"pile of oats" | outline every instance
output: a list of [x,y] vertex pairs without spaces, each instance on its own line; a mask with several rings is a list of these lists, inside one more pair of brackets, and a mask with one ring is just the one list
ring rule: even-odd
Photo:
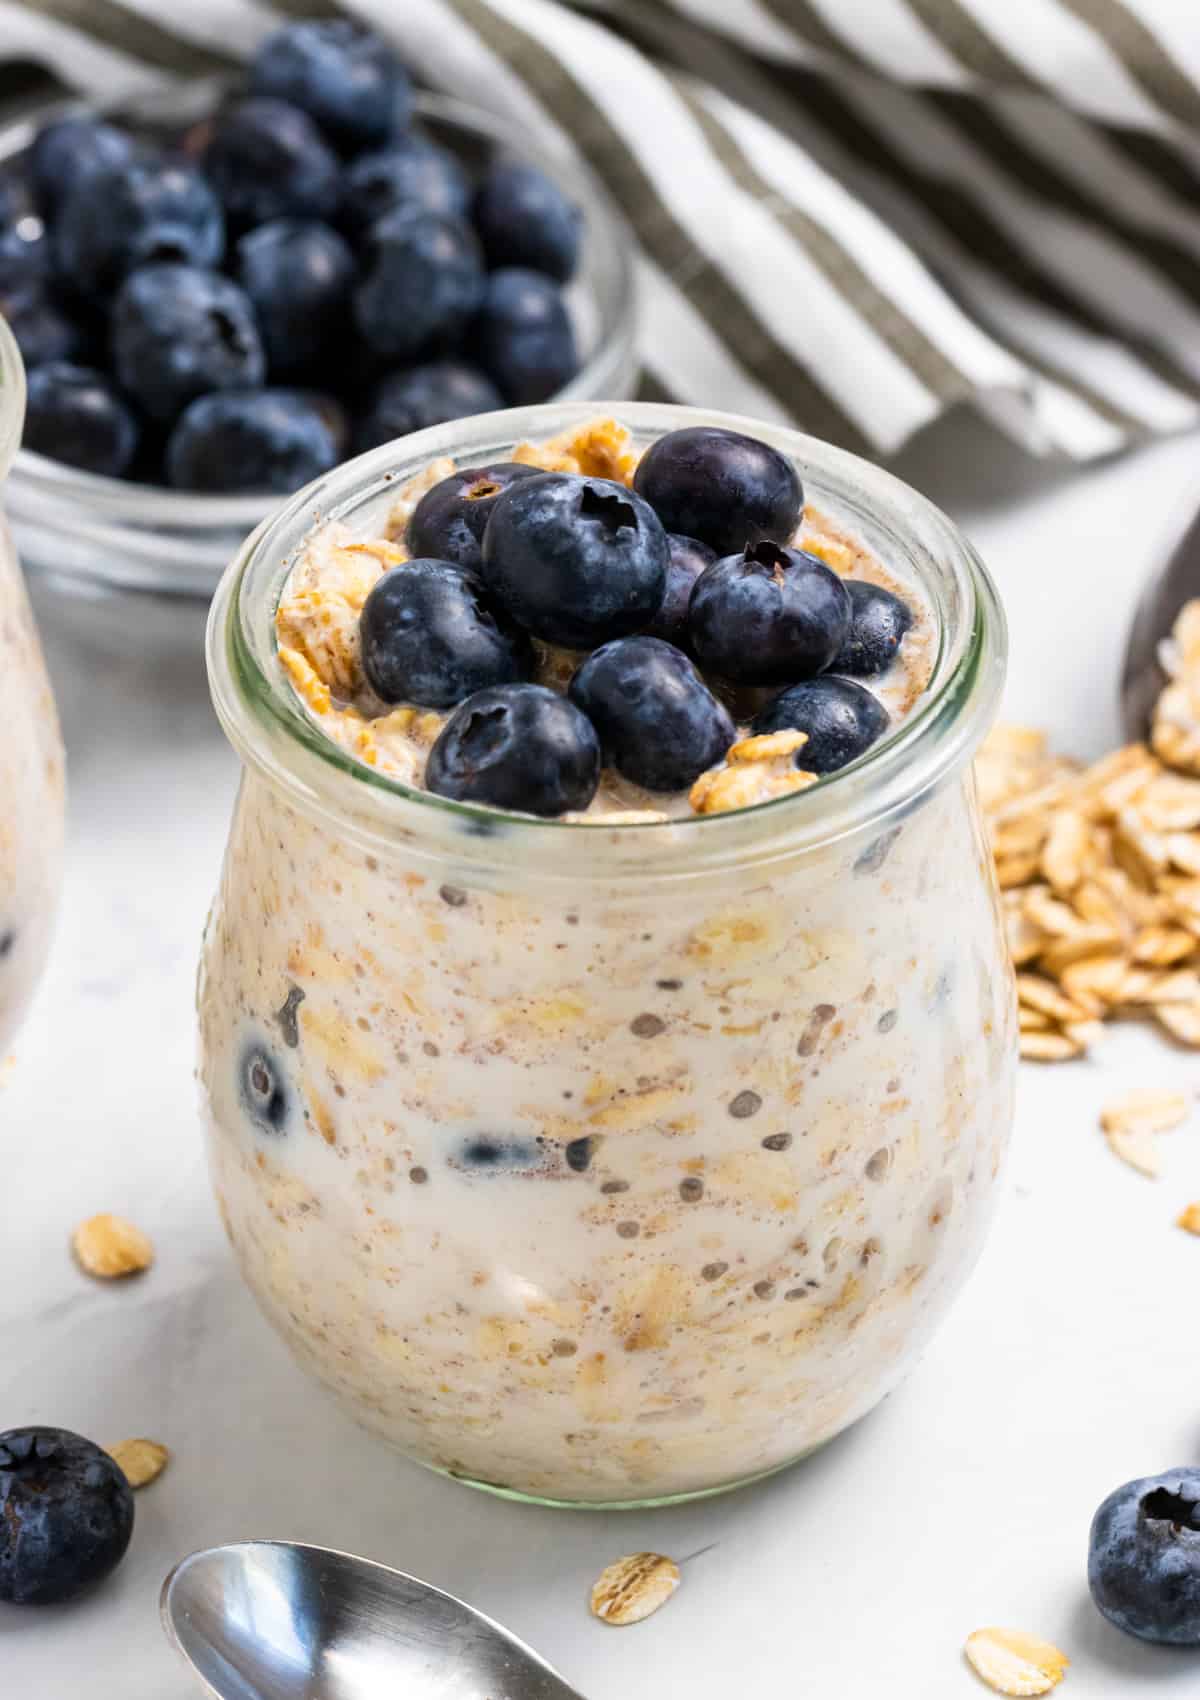
[[980,751],[975,768],[1002,891],[1008,940],[1017,971],[1022,1056],[1047,1062],[1084,1055],[1107,1018],[1131,1015],[1150,1017],[1182,1044],[1200,1048],[1200,598],[1184,607],[1162,655],[1171,677],[1156,706],[1149,744],[1129,744],[1085,768],[1049,751],[1044,733],[1019,726],[998,726]]

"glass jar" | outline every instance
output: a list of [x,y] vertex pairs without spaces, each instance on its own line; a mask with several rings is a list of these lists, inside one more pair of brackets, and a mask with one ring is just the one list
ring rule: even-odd
[[[13,467],[9,504],[14,532],[38,604],[81,639],[111,650],[182,658],[199,656],[209,601],[230,555],[276,501],[268,497],[199,495],[87,473],[23,449]],[[583,357],[580,370],[558,399],[620,398],[632,392],[637,373],[633,239],[618,208],[578,155],[464,102],[422,91],[414,104],[422,131],[477,172],[496,156],[537,163],[584,212],[584,235],[579,271],[566,293]],[[221,79],[199,79],[140,95],[104,112],[149,132],[172,134],[210,117],[227,90]],[[70,113],[94,110],[78,100],[54,104],[0,127],[0,165],[19,160],[43,123]]]
[[[0,506],[0,797],[4,811],[0,817],[0,1056],[5,1052],[24,1014],[44,964],[60,882],[64,820],[64,759],[53,697],[12,540]],[[7,325],[0,318],[0,487],[2,491],[20,435],[24,411],[24,375],[19,353]]]
[[819,1445],[872,1407],[914,1360],[971,1268],[985,1235],[1010,1124],[1016,1050],[1013,987],[969,761],[997,706],[1006,650],[1003,617],[984,567],[945,516],[883,470],[793,431],[669,405],[615,406],[640,446],[685,423],[747,428],[793,456],[811,499],[927,592],[940,629],[933,679],[913,713],[853,766],[809,791],[739,812],[649,824],[574,824],[498,814],[413,791],[352,761],[304,716],[276,656],[272,616],[291,563],[315,516],[379,523],[401,481],[441,454],[479,465],[584,421],[588,408],[548,406],[441,427],[364,457],[303,493],[247,543],[221,583],[209,626],[209,669],[217,710],[246,767],[199,977],[201,1069],[216,1195],[245,1280],[298,1358],[370,1428],[419,1461],[472,1483],[543,1502],[613,1506],[662,1502],[716,1491],[776,1470]]

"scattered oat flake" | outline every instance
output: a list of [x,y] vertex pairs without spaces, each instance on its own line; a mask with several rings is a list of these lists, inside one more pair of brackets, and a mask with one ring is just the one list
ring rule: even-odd
[[1200,1236],[1200,1202],[1194,1202],[1186,1206],[1177,1219],[1177,1226],[1194,1235]]
[[125,1277],[149,1268],[155,1257],[151,1241],[135,1226],[122,1218],[109,1214],[99,1214],[85,1221],[76,1229],[72,1238],[72,1248],[81,1267],[89,1274],[102,1279],[111,1279]]
[[653,1553],[644,1552],[620,1558],[605,1569],[593,1587],[590,1602],[593,1615],[614,1626],[626,1626],[645,1620],[668,1601],[678,1587],[681,1578],[678,1565],[672,1559]]
[[1035,1696],[1047,1693],[1061,1681],[1070,1662],[1066,1655],[1049,1643],[1022,1631],[994,1627],[977,1630],[967,1638],[964,1651],[968,1660],[981,1679],[996,1692],[1008,1696]]
[[145,1438],[132,1438],[106,1449],[125,1475],[131,1487],[137,1489],[149,1484],[163,1472],[170,1458],[169,1450],[159,1443]]
[[1106,1133],[1155,1133],[1168,1131],[1182,1124],[1190,1115],[1191,1099],[1184,1091],[1156,1088],[1137,1088],[1119,1095],[1105,1103],[1100,1115],[1101,1126]]
[[1153,1179],[1157,1178],[1161,1171],[1161,1161],[1156,1133],[1145,1129],[1136,1129],[1131,1131],[1109,1130],[1105,1135],[1110,1150],[1125,1163],[1147,1177]]

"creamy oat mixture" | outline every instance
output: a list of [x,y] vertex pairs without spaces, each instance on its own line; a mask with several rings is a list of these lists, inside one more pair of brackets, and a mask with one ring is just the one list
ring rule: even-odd
[[[392,706],[377,699],[363,675],[357,626],[365,599],[381,575],[408,557],[403,540],[409,517],[424,492],[457,469],[453,459],[436,460],[401,492],[381,536],[364,535],[334,522],[316,528],[290,574],[275,620],[280,659],[301,699],[324,733],[357,759],[406,784],[421,787],[427,755],[449,715],[411,705]],[[810,502],[795,541],[842,576],[875,582],[905,599],[915,618],[893,666],[883,675],[862,682],[880,698],[894,720],[903,717],[926,686],[932,669],[935,634],[931,609],[916,588],[887,569],[869,550]],[[521,444],[511,458],[549,470],[576,472],[631,483],[638,459],[628,432],[614,420],[599,420],[549,444]],[[698,808],[686,791],[671,796],[645,791],[608,769],[586,814],[599,819],[685,817]],[[537,681],[564,691],[582,656],[539,643]],[[774,690],[727,687],[713,684],[743,728]],[[754,773],[739,776],[739,805],[779,794],[779,773],[753,762]]]
[[44,962],[58,890],[63,832],[64,784],[63,755],[53,699],[11,539],[0,515],[0,851],[0,1052],[12,1040]]
[[[971,785],[962,775],[888,825],[761,865],[659,878],[648,848],[644,876],[531,872],[507,826],[471,843],[470,861],[431,863],[418,844],[367,849],[249,768],[239,800],[200,975],[201,1070],[213,1175],[224,1222],[247,1280],[292,1351],[367,1425],[403,1451],[450,1473],[557,1500],[613,1503],[705,1491],[779,1467],[832,1436],[879,1401],[926,1342],[980,1249],[1011,1119],[1016,1021],[988,854]],[[320,715],[334,736],[370,730],[347,670]],[[404,727],[384,759],[404,759]]]

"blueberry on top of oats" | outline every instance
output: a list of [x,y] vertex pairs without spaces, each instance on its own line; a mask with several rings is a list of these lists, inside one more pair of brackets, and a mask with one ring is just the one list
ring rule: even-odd
[[600,737],[606,760],[631,782],[653,792],[676,792],[688,788],[705,770],[722,760],[737,736],[730,712],[717,701],[690,660],[679,650],[656,637],[636,636],[608,643],[592,653],[575,674],[570,686],[570,698],[590,719]]
[[449,708],[485,687],[516,682],[530,677],[534,660],[528,637],[489,606],[481,580],[450,561],[417,558],[385,573],[368,595],[359,622],[363,668],[371,687],[387,703],[407,702],[431,708]]
[[808,771],[823,774],[834,772],[863,754],[885,731],[890,721],[886,709],[868,689],[853,680],[831,675],[801,682],[778,694],[756,717],[753,728],[757,735],[792,729],[806,734],[806,742],[797,756],[797,765]]
[[596,791],[600,772],[600,747],[591,723],[570,700],[542,686],[527,683],[501,686],[477,692],[455,710],[431,750],[426,771],[426,787],[437,795],[550,817],[586,808]]
[[633,488],[653,506],[668,531],[696,537],[722,556],[764,539],[785,543],[795,534],[803,506],[802,488],[796,469],[786,456],[762,441],[731,430],[706,426],[685,428],[664,434],[644,453],[634,478]]
[[764,540],[715,562],[696,582],[689,605],[689,630],[700,662],[732,680],[757,685],[786,684],[818,674],[828,667],[844,640],[850,621],[850,601],[844,582],[815,555]]
[[474,570],[482,568],[482,538],[496,500],[516,480],[540,475],[540,468],[516,462],[499,462],[480,467],[461,468],[425,492],[408,521],[405,539],[414,556],[427,556],[450,561]]
[[886,670],[895,658],[904,637],[913,624],[913,612],[901,598],[885,588],[866,580],[848,580],[846,586],[851,602],[850,624],[845,640],[831,664],[831,671],[856,677],[873,676]]
[[670,552],[668,564],[666,588],[662,605],[646,629],[646,635],[661,638],[690,655],[692,651],[688,626],[688,613],[691,594],[697,579],[716,559],[714,552],[695,538],[670,533],[668,540]]
[[665,591],[669,548],[665,532],[649,505],[623,485],[611,480],[561,473],[517,481],[496,500],[484,534],[482,572],[489,589],[535,637],[571,648],[586,648],[643,628],[660,608]]

